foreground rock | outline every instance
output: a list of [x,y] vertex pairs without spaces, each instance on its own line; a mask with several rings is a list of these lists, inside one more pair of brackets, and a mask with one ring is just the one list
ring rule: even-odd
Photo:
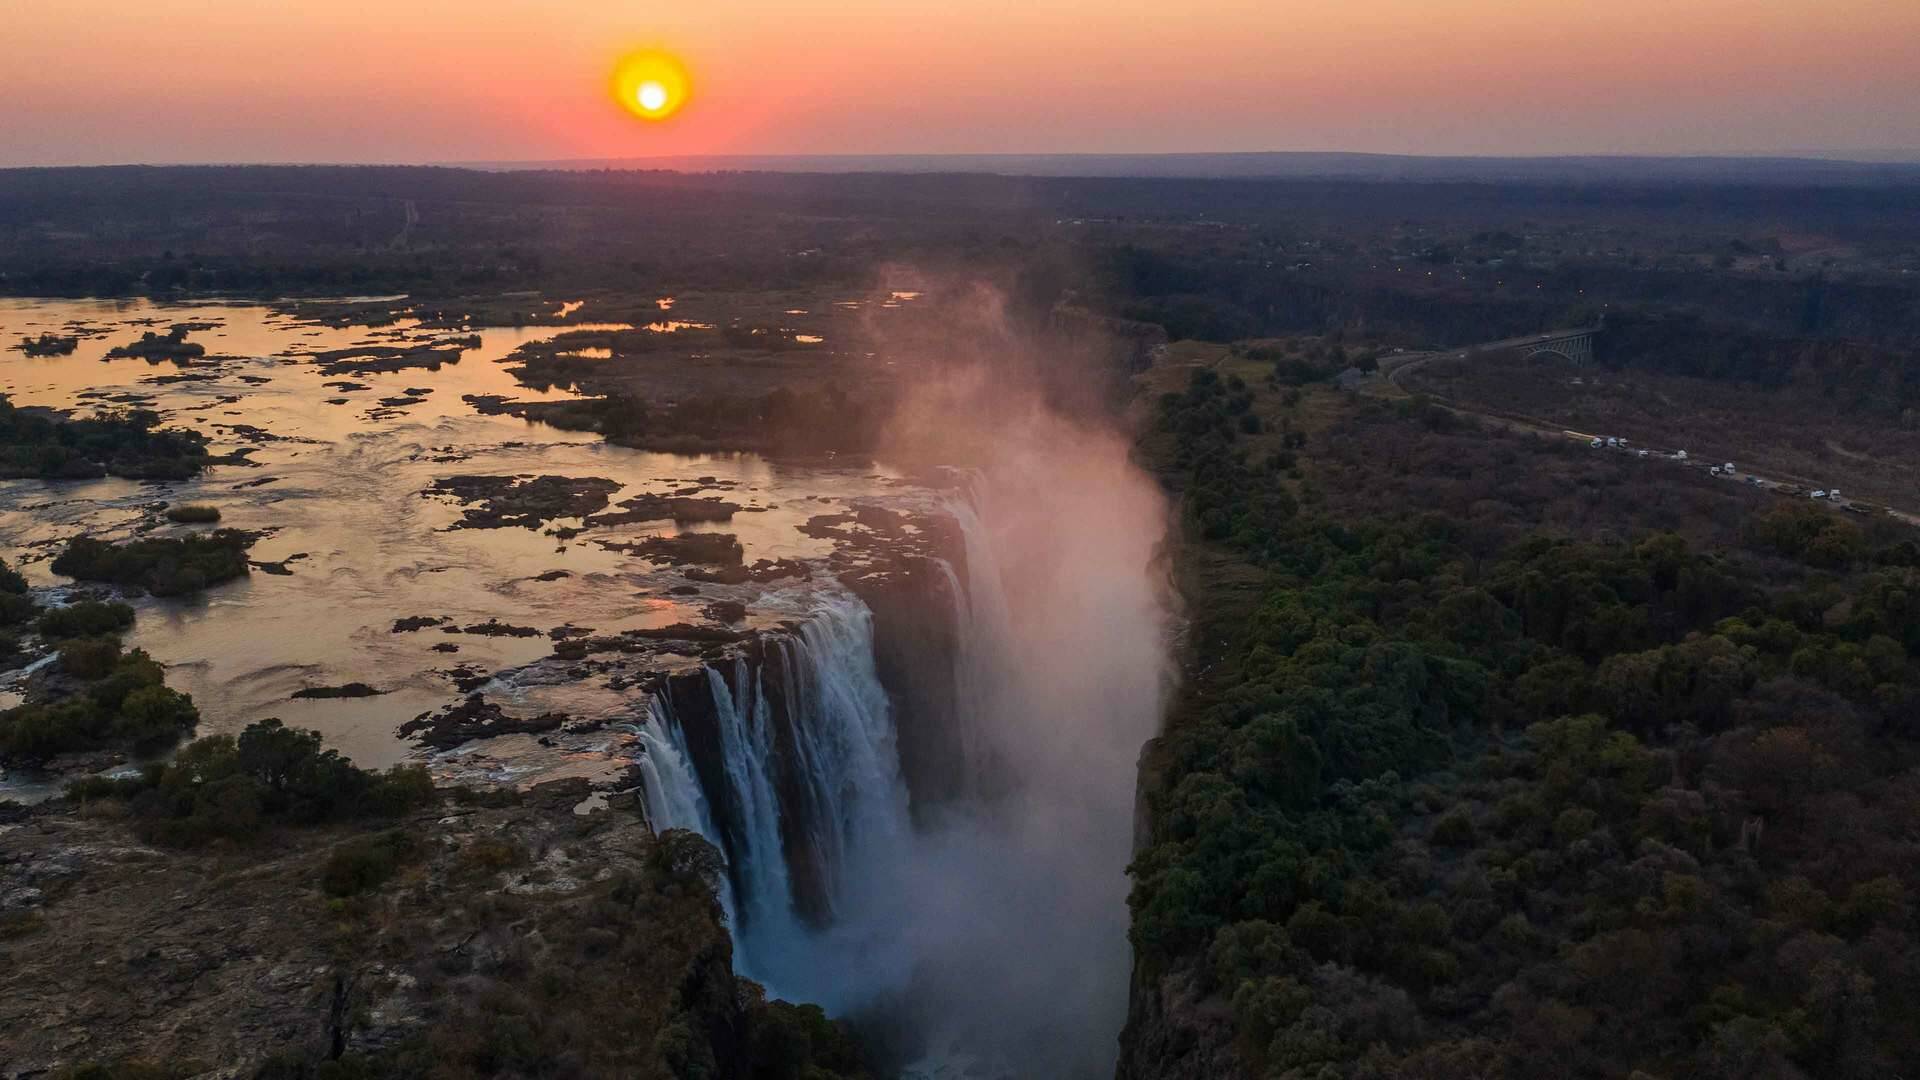
[[514,796],[453,800],[402,819],[390,831],[349,826],[284,829],[259,846],[183,851],[138,844],[103,802],[85,815],[68,806],[0,819],[0,840],[0,1076],[85,1074],[88,1066],[147,1067],[137,1075],[312,1076],[323,1065],[351,1076],[497,1076],[505,1059],[519,1075],[633,1076],[704,1075],[860,1076],[858,1058],[843,1032],[812,1010],[764,1001],[757,986],[732,973],[730,944],[710,884],[719,862],[705,842],[683,832],[652,836],[630,796],[611,796],[600,812],[575,813],[589,792],[585,781],[560,781]]

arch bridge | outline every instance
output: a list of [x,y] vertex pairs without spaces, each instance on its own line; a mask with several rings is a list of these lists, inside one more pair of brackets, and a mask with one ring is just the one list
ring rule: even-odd
[[1559,356],[1577,366],[1584,366],[1592,362],[1592,339],[1600,330],[1599,326],[1557,330],[1535,335],[1524,336],[1471,346],[1466,349],[1466,353],[1481,353],[1501,351],[1514,351],[1529,359],[1543,355]]

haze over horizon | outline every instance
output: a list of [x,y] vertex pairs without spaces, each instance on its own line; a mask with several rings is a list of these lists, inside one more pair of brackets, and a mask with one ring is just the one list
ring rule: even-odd
[[[1737,155],[1912,159],[1920,144],[1920,94],[1920,5],[1880,0],[1761,6],[1716,0],[1677,5],[1628,0],[1594,11],[1487,0],[1365,0],[1336,9],[1297,3],[1202,0],[1176,15],[1142,5],[1094,5],[1086,0],[907,13],[874,0],[844,0],[807,12],[756,0],[640,10],[595,4],[431,0],[399,10],[359,3],[269,9],[236,1],[23,0],[8,16],[16,61],[0,71],[0,166],[136,163],[345,162],[368,163],[509,162],[725,155],[1112,154],[1332,151],[1420,155]],[[609,102],[605,84],[615,59],[641,44],[662,47],[685,59],[695,86],[686,107],[666,123],[639,123]]]

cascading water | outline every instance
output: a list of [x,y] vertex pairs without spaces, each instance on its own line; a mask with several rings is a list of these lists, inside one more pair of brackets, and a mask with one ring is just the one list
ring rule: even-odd
[[[654,830],[682,829],[696,832],[724,853],[720,834],[711,814],[707,800],[692,769],[684,735],[673,716],[670,701],[658,695],[649,697],[646,717],[635,730],[643,750],[637,763],[642,777],[641,786],[649,822]],[[739,923],[731,881],[722,879],[718,895],[730,927]]]
[[1164,595],[1153,567],[1166,516],[1158,490],[1128,464],[1124,442],[1077,428],[1045,428],[1001,440],[1010,458],[977,475],[968,494],[946,506],[962,540],[954,565],[942,564],[951,599],[954,722],[960,725],[948,794],[909,817],[892,705],[876,669],[873,616],[863,601],[838,586],[813,594],[795,630],[766,637],[756,654],[703,672],[713,730],[692,741],[663,738],[662,782],[705,781],[704,803],[648,795],[667,821],[693,821],[729,859],[739,962],[771,992],[863,1018],[901,1068],[991,1069],[1019,1076],[1092,1077],[1111,1073],[1127,984],[1125,869],[1130,852],[1135,756],[1157,725],[1167,669]]
[[684,738],[672,716],[670,702],[656,695],[649,699],[646,719],[635,729],[644,751],[639,761],[648,816],[655,830],[687,829],[716,842],[718,835],[706,799],[690,767]]
[[979,798],[1004,784],[1005,771],[996,760],[1003,751],[982,722],[1004,707],[1008,678],[1017,676],[1022,666],[1006,652],[1015,640],[998,560],[981,512],[988,498],[977,475],[971,479],[967,497],[948,500],[944,507],[959,527],[967,572],[964,580],[948,560],[937,560],[955,604],[956,634],[955,677],[956,715],[960,720],[959,741],[964,758],[960,789]]
[[907,797],[899,766],[891,704],[874,668],[872,614],[856,596],[835,587],[810,597],[808,614],[793,633],[769,635],[762,662],[738,658],[726,669],[707,664],[703,673],[710,699],[721,791],[702,790],[687,741],[664,698],[657,697],[641,735],[646,803],[655,827],[697,830],[725,855],[729,870],[724,906],[734,927],[742,967],[782,990],[783,974],[799,970],[817,929],[800,916],[802,883],[817,923],[830,923],[852,884],[852,867],[885,860],[884,851],[900,842],[907,830]]
[[792,891],[782,835],[782,810],[774,778],[778,762],[761,671],[740,658],[733,665],[734,681],[731,688],[718,670],[709,665],[705,672],[712,696],[727,789],[721,796],[730,801],[732,825],[724,849],[739,902],[740,933],[756,938],[785,939],[795,931]]
[[810,848],[819,867],[820,893],[829,915],[838,908],[849,867],[902,840],[908,826],[907,795],[901,775],[891,705],[874,665],[872,616],[865,604],[851,594],[837,591],[821,595],[816,613],[793,638],[778,642],[790,735],[809,806],[804,816]]

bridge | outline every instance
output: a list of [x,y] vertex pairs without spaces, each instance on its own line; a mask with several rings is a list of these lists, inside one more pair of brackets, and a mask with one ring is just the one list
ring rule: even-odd
[[1510,351],[1520,352],[1526,359],[1544,355],[1557,355],[1577,366],[1584,366],[1592,362],[1592,339],[1602,328],[1597,326],[1558,330],[1464,347],[1456,352],[1464,354]]
[[1397,386],[1399,378],[1434,360],[1449,358],[1465,359],[1475,355],[1507,351],[1518,352],[1526,358],[1545,355],[1560,357],[1576,366],[1585,366],[1593,361],[1592,339],[1603,327],[1596,326],[1553,330],[1542,333],[1435,351],[1410,352],[1380,358],[1380,372]]

